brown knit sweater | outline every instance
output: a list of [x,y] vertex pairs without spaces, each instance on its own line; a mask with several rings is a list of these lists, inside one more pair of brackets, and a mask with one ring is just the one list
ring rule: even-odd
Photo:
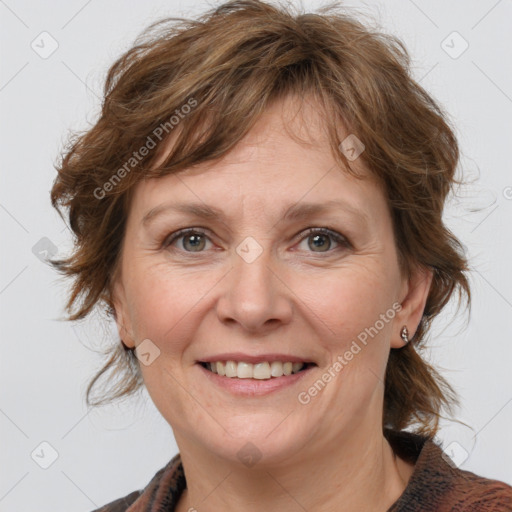
[[[384,433],[397,455],[415,465],[414,471],[405,490],[397,501],[386,512],[512,512],[512,487],[502,482],[481,477],[470,472],[458,469],[444,456],[442,448],[429,438],[403,431],[398,432],[385,429]],[[179,453],[165,467],[158,471],[143,490],[133,492],[96,510],[95,512],[173,512],[186,485],[186,481]]]

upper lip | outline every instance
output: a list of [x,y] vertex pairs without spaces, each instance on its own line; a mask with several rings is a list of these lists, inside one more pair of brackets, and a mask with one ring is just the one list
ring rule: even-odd
[[314,362],[310,359],[300,357],[287,354],[272,353],[253,355],[237,352],[235,353],[224,353],[206,357],[198,361],[203,363],[224,361],[230,361],[245,362],[255,364],[261,362],[271,362],[276,361],[298,363],[310,363]]

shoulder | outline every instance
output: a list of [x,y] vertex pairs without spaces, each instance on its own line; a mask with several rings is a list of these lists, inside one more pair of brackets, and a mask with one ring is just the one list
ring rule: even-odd
[[129,506],[131,506],[139,497],[142,491],[135,491],[122,498],[116,499],[116,500],[104,505],[100,508],[91,512],[125,512]]
[[393,512],[404,512],[414,510],[420,510],[428,512],[512,512],[512,487],[504,482],[483,477],[469,471],[463,470],[456,466],[445,452],[440,444],[433,439],[406,432],[394,432],[387,435],[396,453],[408,460],[415,463],[415,468],[404,492],[399,499],[389,510]]
[[459,510],[481,512],[491,511],[498,512],[508,512],[512,511],[512,487],[504,482],[480,476],[471,472],[454,468],[453,470],[455,474],[452,481],[453,485],[454,506],[456,506],[455,510]]
[[178,501],[181,494],[186,486],[186,482],[180,455],[179,453],[171,459],[167,465],[159,470],[142,490],[136,490],[125,496],[116,500],[106,504],[91,512],[125,512],[132,510],[173,510]]

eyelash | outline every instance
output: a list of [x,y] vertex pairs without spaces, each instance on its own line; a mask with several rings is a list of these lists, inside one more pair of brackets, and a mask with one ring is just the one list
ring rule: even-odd
[[[308,228],[305,233],[300,239],[299,242],[313,235],[326,235],[330,237],[343,248],[352,248],[351,243],[342,235],[332,229],[327,227],[322,228]],[[177,240],[191,234],[198,234],[203,235],[209,238],[207,233],[200,228],[185,228],[172,234],[165,239],[163,245],[166,248],[173,244]],[[187,251],[183,250],[183,252],[190,254],[194,254],[194,251]],[[329,254],[335,251],[330,249],[324,253]],[[322,254],[321,250],[318,254]],[[202,250],[197,253],[203,252]]]

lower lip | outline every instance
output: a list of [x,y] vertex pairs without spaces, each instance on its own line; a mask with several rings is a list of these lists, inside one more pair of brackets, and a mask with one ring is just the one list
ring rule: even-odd
[[262,380],[249,378],[244,379],[225,377],[204,368],[201,364],[197,363],[198,367],[211,382],[235,395],[242,396],[263,396],[286,388],[292,386],[297,383],[310,373],[313,367],[310,367],[297,373],[288,376],[274,377]]

